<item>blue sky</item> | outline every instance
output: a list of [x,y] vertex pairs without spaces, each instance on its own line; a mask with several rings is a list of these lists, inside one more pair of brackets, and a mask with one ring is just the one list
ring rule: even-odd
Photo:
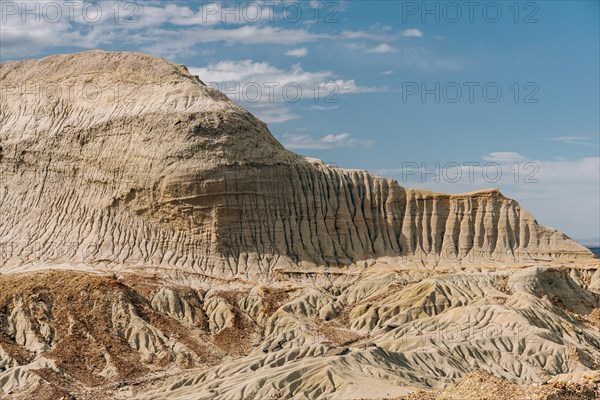
[[498,186],[505,195],[516,199],[542,222],[577,238],[600,237],[600,158],[599,1],[474,2],[472,10],[462,2],[354,1],[221,3],[201,2],[102,2],[68,5],[61,1],[28,2],[29,13],[24,13],[21,2],[2,2],[0,57],[1,61],[92,49],[145,51],[186,65],[205,82],[219,88],[267,122],[274,135],[293,151],[345,167],[365,169],[398,180],[402,185],[454,193]]

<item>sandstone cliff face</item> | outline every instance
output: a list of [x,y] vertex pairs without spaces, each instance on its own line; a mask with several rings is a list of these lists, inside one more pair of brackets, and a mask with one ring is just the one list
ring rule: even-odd
[[261,122],[189,73],[184,67],[143,54],[91,52],[0,64],[2,99],[0,103],[0,219],[1,267],[8,270],[29,265],[71,263],[98,265],[142,267],[176,274],[224,278],[241,277],[257,280],[272,279],[274,272],[318,265],[344,266],[384,257],[394,257],[398,263],[410,262],[433,266],[449,263],[472,264],[589,258],[593,255],[558,231],[538,225],[533,216],[495,190],[459,195],[447,195],[403,188],[394,181],[359,171],[338,169],[284,150]]

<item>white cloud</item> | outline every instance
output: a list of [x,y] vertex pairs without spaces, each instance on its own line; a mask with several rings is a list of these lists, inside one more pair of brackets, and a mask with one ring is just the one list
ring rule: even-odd
[[374,142],[371,140],[353,139],[349,133],[341,133],[339,134],[328,134],[318,138],[308,135],[286,134],[282,135],[280,139],[284,146],[289,149],[328,149],[345,147],[366,146],[372,146]]
[[354,40],[358,39],[369,40],[379,40],[381,41],[394,39],[391,35],[377,32],[355,31],[342,31],[339,35],[340,38]]
[[385,76],[387,76],[391,75],[395,73],[395,71],[391,70],[385,70],[387,71],[382,71],[381,74]]
[[[314,98],[318,86],[323,90],[322,95],[339,93],[346,94],[382,92],[389,89],[385,87],[368,87],[358,85],[355,80],[335,79],[335,74],[327,70],[313,72],[305,71],[300,64],[295,64],[288,70],[281,69],[267,62],[257,62],[250,60],[233,61],[229,60],[210,64],[205,67],[189,67],[191,74],[198,75],[204,82],[220,84],[225,87],[227,83],[232,83],[228,87],[234,87],[236,83],[243,90],[244,86],[253,86],[257,84],[265,90],[265,95],[259,100],[263,102],[273,101],[268,92],[273,92],[275,97],[284,95],[285,86],[302,88],[301,94],[303,98]],[[243,100],[243,92],[239,97]],[[267,90],[270,86],[274,90]],[[331,92],[325,92],[329,88]]]
[[[31,13],[23,14],[23,6],[15,1],[16,13],[3,16],[0,32],[2,39],[0,46],[3,56],[17,56],[32,55],[51,48],[65,46],[88,49],[117,42],[135,46],[140,50],[164,56],[172,56],[189,51],[195,45],[208,43],[243,44],[249,45],[264,44],[275,44],[296,45],[336,36],[317,34],[291,25],[287,28],[268,26],[265,22],[272,20],[271,7],[262,7],[259,19],[255,20],[244,7],[234,7],[226,12],[206,12],[206,7],[220,7],[219,3],[210,3],[196,9],[171,3],[151,2],[138,3],[137,8],[125,8],[127,4],[110,1],[94,2],[92,8],[86,2],[59,2],[42,0],[35,3],[38,7],[30,6],[27,10],[38,10],[37,14]],[[101,10],[96,21],[95,10]],[[119,13],[114,10],[118,5]]]
[[[389,36],[375,32],[353,31],[325,34],[311,32],[290,21],[286,20],[280,10],[260,1],[246,5],[225,6],[217,2],[212,2],[193,7],[170,2],[150,1],[138,2],[135,9],[125,2],[98,1],[92,6],[85,2],[59,2],[48,0],[40,0],[26,10],[38,10],[37,14],[29,12],[23,15],[24,3],[14,2],[17,11],[5,16],[0,27],[2,38],[0,45],[3,56],[18,56],[31,55],[55,47],[97,48],[103,44],[118,43],[137,46],[136,49],[164,56],[173,56],[183,53],[190,53],[192,48],[199,44],[216,43],[252,45],[264,44],[297,45],[325,39],[337,39],[352,40],[358,38],[383,40]],[[272,26],[273,19],[282,22],[285,26]],[[96,21],[95,10],[101,10]],[[307,10],[304,18],[310,18]],[[300,55],[302,51],[297,49],[295,53]]]
[[302,100],[312,100],[319,103],[315,106],[332,107],[339,101],[338,95],[381,92],[388,91],[387,87],[371,87],[358,85],[355,80],[336,79],[334,72],[325,70],[313,72],[305,71],[300,64],[295,64],[288,70],[281,69],[267,62],[256,62],[248,59],[239,61],[222,61],[198,68],[194,67],[188,68],[193,75],[197,75],[207,84],[216,88],[256,114],[267,123],[283,122],[297,117],[290,109],[293,103]]
[[557,137],[549,138],[549,140],[556,141],[584,141],[589,139],[589,137],[585,136],[560,136],[562,137]]
[[[96,18],[93,6],[88,13],[83,13],[83,2],[73,2],[72,9],[67,8],[63,3],[45,0],[40,0],[30,4],[14,2],[3,2],[2,13],[2,21],[0,25],[0,52],[2,58],[16,56],[30,56],[53,47],[64,46],[72,46],[85,49],[90,49],[111,41],[114,37],[108,32],[104,32],[103,26],[111,23],[112,16],[100,12]],[[90,22],[84,20],[84,16],[89,17]],[[74,29],[75,25],[79,29]]]
[[401,32],[401,36],[404,37],[422,37],[423,35],[422,31],[421,31],[418,29],[406,29],[402,31]]
[[580,145],[590,146],[595,145],[598,141],[600,137],[598,134],[594,136],[565,136],[546,138],[546,140],[560,142],[567,144],[571,144]]
[[153,29],[149,36],[142,38],[145,44],[148,44],[148,48],[163,52],[175,49],[187,48],[198,44],[215,43],[224,43],[227,45],[234,45],[238,44],[247,45],[297,45],[302,43],[313,42],[326,37],[326,36],[312,33],[304,29],[287,29],[276,27],[253,25],[246,25],[234,28],[226,28],[222,29],[214,28],[198,28],[182,30]]
[[325,111],[337,109],[340,107],[336,105],[332,106],[326,106],[314,105],[306,108],[305,109],[313,111]]
[[306,56],[308,54],[308,50],[306,47],[302,47],[300,48],[292,49],[287,51],[285,54],[289,56],[301,58]]
[[527,160],[527,158],[518,153],[514,152],[494,152],[482,156],[483,159],[487,161],[499,163],[507,163],[518,162]]
[[[139,23],[148,26],[155,26],[167,23],[174,25],[181,26],[226,24],[268,23],[273,20],[276,16],[272,7],[261,7],[259,2],[254,2],[251,6],[243,7],[239,5],[228,6],[217,2],[209,2],[203,3],[194,9],[187,6],[181,6],[177,4],[146,1],[148,2],[140,2],[135,15],[138,16]],[[115,6],[112,6],[111,11],[113,11]]]
[[390,88],[383,86],[385,87],[373,87],[361,86],[357,85],[355,80],[338,80],[340,79],[322,85],[322,90],[330,90],[334,87],[338,94],[350,94],[371,93],[375,93],[388,92]]
[[412,47],[406,47],[396,48],[386,43],[378,45],[374,47],[370,47],[365,43],[350,43],[343,46],[352,50],[364,50],[375,53],[395,53],[400,56],[395,56],[395,61],[398,66],[409,68],[413,68],[425,71],[457,71],[463,68],[465,61],[455,56],[449,57],[444,57],[434,54],[428,49],[422,46]]
[[399,51],[395,48],[385,43],[378,45],[366,51],[373,53],[391,53]]
[[[533,213],[541,224],[559,229],[573,237],[597,237],[600,223],[600,157],[585,157],[580,159],[570,160],[563,157],[557,157],[551,160],[535,160],[515,152],[495,152],[487,154],[476,160],[441,163],[437,166],[433,163],[404,163],[401,168],[393,168],[376,171],[379,175],[396,178],[401,185],[447,193],[460,193],[496,187],[500,188],[503,194],[518,201],[524,208]],[[467,162],[477,163],[468,167]]]
[[[19,12],[7,16],[0,26],[0,52],[2,59],[51,54],[53,49],[64,47],[82,49],[112,48],[117,42],[120,49],[139,51],[172,59],[181,56],[200,56],[224,50],[224,46],[282,45],[290,47],[289,55],[299,57],[304,55],[304,44],[326,40],[339,42],[341,47],[359,48],[382,52],[393,51],[392,41],[404,36],[417,36],[420,31],[415,29],[394,32],[389,26],[375,25],[366,30],[351,30],[333,31],[326,33],[313,31],[312,25],[286,22],[282,15],[273,16],[272,13],[282,14],[269,6],[261,7],[261,17],[255,20],[243,6],[233,6],[225,12],[212,9],[223,5],[213,2],[195,6],[172,2],[150,1],[138,2],[136,10],[123,2],[103,1],[93,2],[103,11],[98,20],[90,21],[90,5],[85,2],[59,2],[48,0],[39,0],[41,11],[47,3],[60,8],[61,19],[50,22],[47,15],[37,16],[33,14],[23,15]],[[456,70],[462,65],[459,61],[430,55],[411,49],[397,49],[403,53],[398,62],[407,67],[428,70]],[[283,24],[274,26],[271,22],[273,18]],[[14,2],[21,11],[24,3]],[[115,19],[115,6],[121,7]],[[259,1],[253,4],[266,4]]]

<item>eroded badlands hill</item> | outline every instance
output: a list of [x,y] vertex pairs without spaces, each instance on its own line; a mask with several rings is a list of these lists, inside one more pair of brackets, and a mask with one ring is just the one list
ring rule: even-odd
[[[93,398],[188,399],[342,399],[416,397],[459,398],[478,378],[497,388],[509,381],[524,398],[591,398],[596,395],[600,357],[600,271],[592,253],[556,230],[540,226],[530,214],[495,190],[455,195],[412,190],[363,171],[341,169],[286,151],[264,124],[176,64],[142,54],[96,51],[0,64],[0,396],[19,399]],[[494,392],[480,384],[481,396]]]
[[494,190],[453,196],[402,188],[395,181],[374,176],[364,171],[342,170],[308,160],[284,149],[261,122],[189,73],[184,67],[142,54],[97,51],[1,64],[2,100],[0,107],[0,144],[2,148],[0,196],[0,240],[11,243],[2,262],[5,269],[39,262],[101,263],[225,278],[245,276],[253,280],[268,280],[277,269],[287,269],[301,265],[348,265],[385,256],[414,259],[433,266],[439,258],[465,263],[530,261],[534,259],[589,258],[591,253],[559,232],[541,226],[514,201]]

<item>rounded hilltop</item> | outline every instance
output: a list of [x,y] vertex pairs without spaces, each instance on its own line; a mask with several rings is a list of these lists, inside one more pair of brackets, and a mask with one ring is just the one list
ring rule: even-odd
[[93,50],[79,53],[55,55],[41,59],[4,62],[0,64],[0,72],[3,82],[3,101],[4,113],[2,133],[20,141],[23,135],[36,138],[40,142],[71,136],[74,130],[80,138],[83,131],[98,130],[102,125],[108,132],[118,126],[128,125],[132,128],[126,133],[130,136],[143,136],[143,142],[153,141],[158,147],[168,143],[172,151],[184,157],[195,152],[188,147],[202,135],[205,140],[196,149],[210,149],[209,141],[216,145],[214,157],[203,151],[203,161],[215,165],[249,162],[274,163],[288,162],[296,159],[270,133],[265,124],[217,90],[206,85],[196,76],[190,74],[186,67],[161,58],[140,53]]

